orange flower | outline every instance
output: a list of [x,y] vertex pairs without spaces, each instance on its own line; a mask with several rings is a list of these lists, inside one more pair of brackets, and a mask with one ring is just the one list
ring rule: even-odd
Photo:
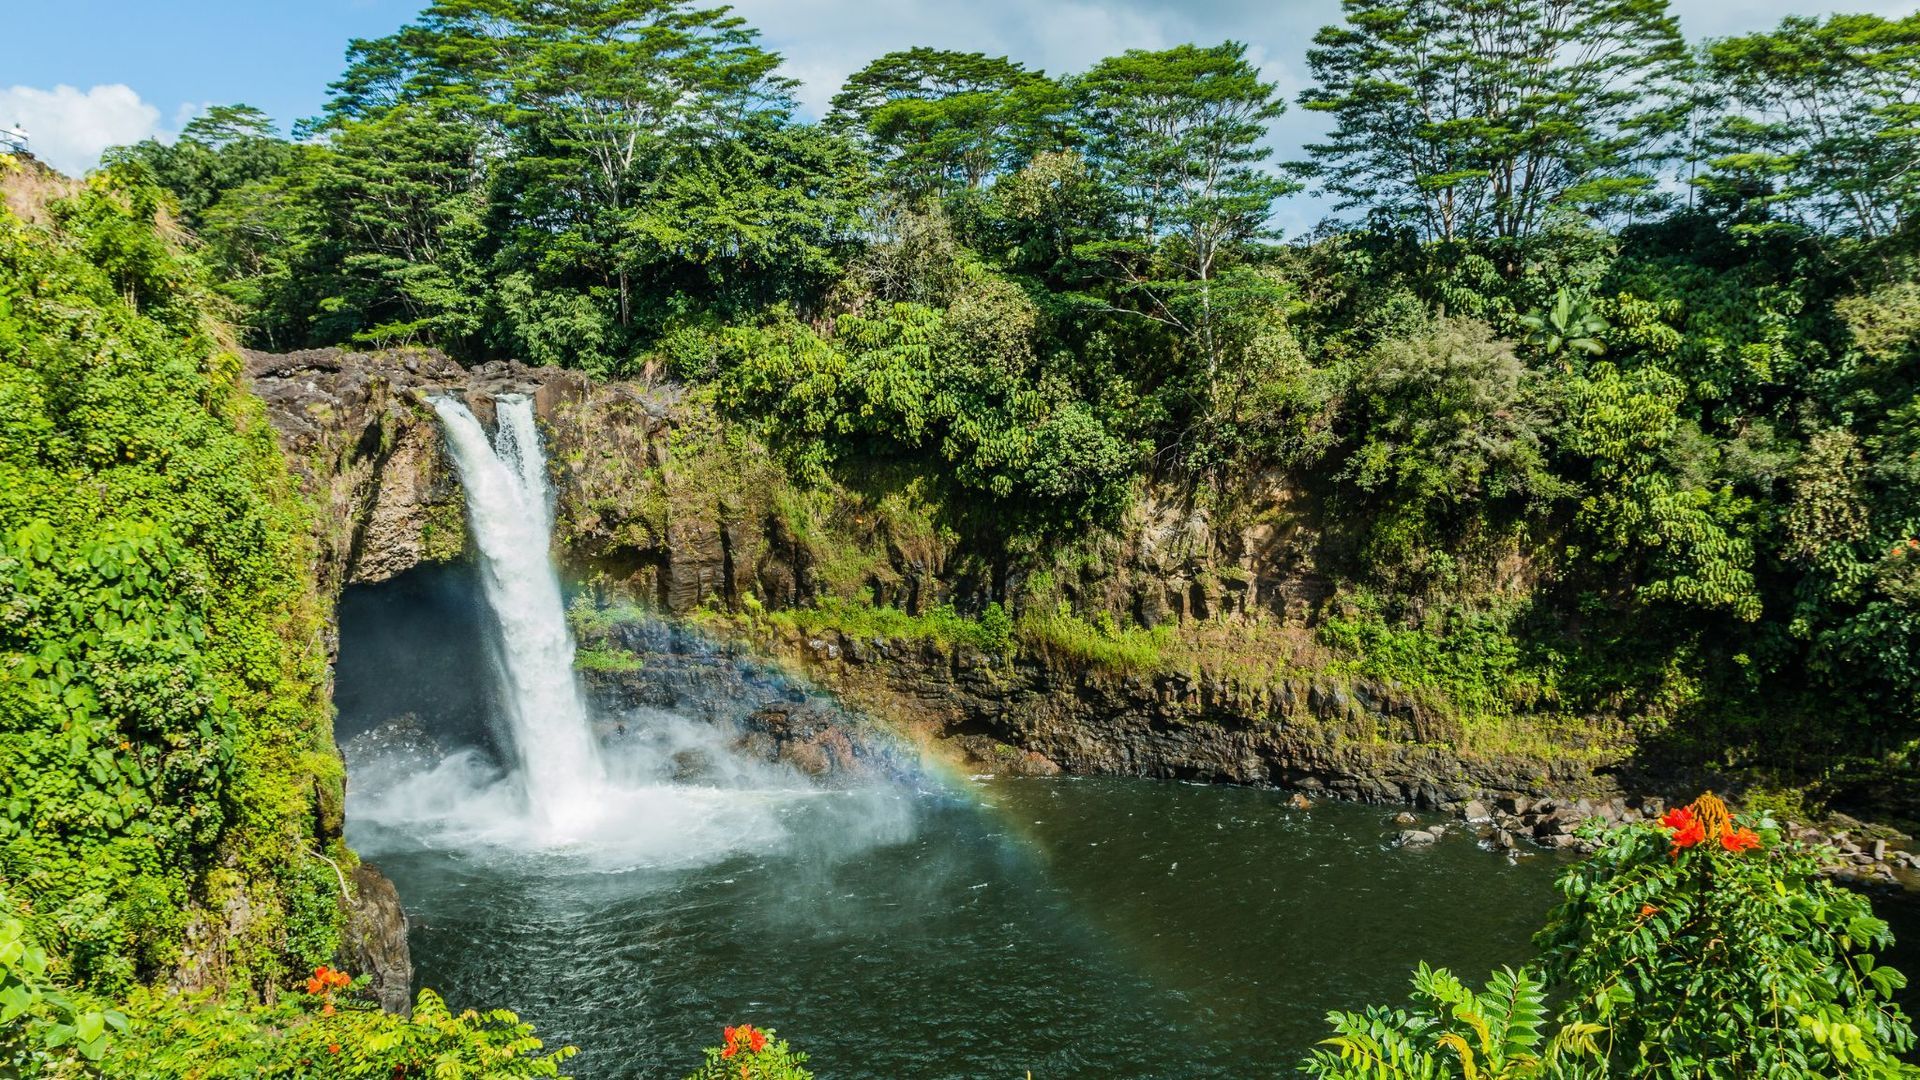
[[1648,904],[1643,904],[1640,913],[1641,918],[1647,918],[1657,913],[1658,909],[1654,905]]
[[321,1011],[321,1016],[330,1016],[335,1015],[336,1009],[330,1000],[323,1007]]
[[1668,811],[1659,821],[1661,827],[1677,831],[1684,831],[1695,825],[1696,819],[1693,810],[1689,807],[1679,807]]
[[722,1030],[725,1044],[721,1052],[722,1058],[732,1058],[743,1048],[757,1054],[765,1047],[767,1040],[765,1034],[750,1025],[741,1025],[737,1027],[727,1027]]
[[338,1043],[331,1043],[328,1047],[328,1052],[331,1054],[338,1054],[342,1051]]
[[1672,838],[1676,856],[1679,851],[1693,846],[1706,840],[1706,832],[1705,827],[1699,820],[1694,820],[1674,834]]
[[1760,838],[1751,830],[1742,828],[1737,830],[1723,834],[1721,838],[1722,845],[1728,852],[1736,853],[1760,847]]

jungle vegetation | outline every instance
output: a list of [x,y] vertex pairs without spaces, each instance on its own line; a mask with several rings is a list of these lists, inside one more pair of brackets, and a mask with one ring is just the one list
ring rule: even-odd
[[[1116,525],[1149,482],[1220,500],[1252,472],[1284,471],[1316,509],[1319,563],[1344,598],[1326,633],[1379,666],[1455,664],[1463,683],[1572,714],[1625,717],[1650,746],[1895,804],[1912,798],[1920,699],[1920,17],[1792,17],[1773,31],[1692,43],[1662,0],[1351,0],[1308,52],[1313,86],[1288,102],[1235,41],[1130,51],[1069,74],[928,46],[885,55],[854,74],[818,120],[802,118],[778,58],[739,17],[676,0],[437,0],[394,36],[354,42],[325,112],[285,133],[243,104],[211,109],[173,142],[128,146],[36,220],[0,213],[0,1071],[89,1072],[106,1045],[184,1070],[227,1051],[257,1074],[393,1075],[479,1059],[534,1076],[560,1067],[509,1014],[454,1016],[428,998],[409,1022],[333,1010],[330,985],[273,1005],[338,945],[333,892],[339,761],[328,750],[306,521],[257,405],[240,389],[235,347],[433,345],[468,363],[500,358],[684,382],[764,438],[799,484],[881,468],[926,477],[960,524],[1014,557]],[[1647,984],[1627,1020],[1606,972],[1699,944],[1680,911],[1723,917],[1700,882],[1783,884],[1791,911],[1750,893],[1753,956],[1791,952],[1798,994],[1885,930],[1814,884],[1796,855],[1667,851],[1674,837],[1650,830],[1618,839],[1575,877],[1548,941],[1548,973],[1574,989],[1567,1061],[1604,1027],[1639,1055],[1649,1005],[1703,994],[1741,1022],[1771,990],[1737,982]],[[1870,969],[1758,1043],[1796,1060],[1881,1076],[1912,1038]],[[225,960],[253,1002],[183,1010],[140,989],[174,966],[208,907],[241,897],[258,916]],[[1427,972],[1413,1014],[1341,1019],[1345,1039],[1440,1031],[1487,997]],[[1115,612],[1024,610],[1024,595],[956,597],[955,620],[994,615],[994,642],[1039,617],[1084,627]],[[1325,113],[1327,138],[1279,161],[1267,126],[1287,107]],[[1302,188],[1322,194],[1335,215],[1304,237],[1276,235],[1275,201]],[[1739,1056],[1711,1015],[1661,1076]],[[1788,946],[1815,908],[1858,928],[1811,956]],[[1652,882],[1641,910],[1587,899],[1613,881]],[[1509,975],[1495,996],[1537,998],[1531,976]],[[1580,945],[1608,933],[1611,970]],[[1524,1016],[1518,1055],[1545,1054]]]

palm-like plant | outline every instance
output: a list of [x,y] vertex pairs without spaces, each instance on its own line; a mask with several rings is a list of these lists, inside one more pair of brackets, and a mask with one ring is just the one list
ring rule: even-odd
[[1557,290],[1551,308],[1519,317],[1520,322],[1528,331],[1524,343],[1540,348],[1546,356],[1552,356],[1563,351],[1576,351],[1591,355],[1601,355],[1607,348],[1599,336],[1610,329],[1610,324],[1592,309],[1586,301],[1575,299],[1565,288]]
[[1424,962],[1414,974],[1413,1010],[1373,1007],[1362,1013],[1332,1013],[1328,1018],[1336,1033],[1303,1065],[1306,1074],[1328,1080],[1539,1080],[1580,1076],[1584,1065],[1597,1064],[1599,1026],[1580,1023],[1565,1026],[1549,1040],[1542,1029],[1547,1014],[1544,985],[1526,970],[1502,969],[1492,975],[1484,991],[1474,991],[1446,969],[1429,968]]

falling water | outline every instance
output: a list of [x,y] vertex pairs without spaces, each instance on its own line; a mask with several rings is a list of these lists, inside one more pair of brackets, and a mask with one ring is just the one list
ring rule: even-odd
[[552,836],[564,838],[594,821],[606,784],[605,770],[573,667],[575,647],[566,619],[560,583],[550,557],[552,501],[530,400],[518,394],[497,399],[498,431],[491,441],[467,405],[451,397],[436,397],[432,403],[443,424],[450,451],[465,490],[469,522],[480,553],[485,593],[500,630],[498,668],[520,781],[531,813]]

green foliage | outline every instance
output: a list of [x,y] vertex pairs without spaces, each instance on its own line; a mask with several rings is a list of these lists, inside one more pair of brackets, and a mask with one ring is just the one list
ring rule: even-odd
[[1408,337],[1387,339],[1371,350],[1355,382],[1365,436],[1348,461],[1346,477],[1384,511],[1368,525],[1367,555],[1384,563],[1436,574],[1441,557],[1424,551],[1433,535],[1458,535],[1462,516],[1542,505],[1565,487],[1547,469],[1544,440],[1550,417],[1533,373],[1521,364],[1510,345],[1495,340],[1489,327],[1473,321],[1442,319]]
[[1676,81],[1685,74],[1688,51],[1664,0],[1515,0],[1490,13],[1471,0],[1343,0],[1345,23],[1321,29],[1307,58],[1318,85],[1301,94],[1303,107],[1331,114],[1335,127],[1324,143],[1311,145],[1305,170],[1346,208],[1362,207],[1439,242],[1526,238],[1536,233],[1559,207],[1608,209],[1649,193],[1655,181],[1644,168],[1662,155],[1664,141],[1683,121]]
[[1469,988],[1448,971],[1421,964],[1415,973],[1412,1011],[1372,1007],[1361,1013],[1332,1013],[1328,1019],[1335,1032],[1301,1067],[1307,1075],[1335,1080],[1435,1080],[1446,1078],[1514,1080],[1575,1075],[1581,1058],[1598,1056],[1597,1025],[1574,1023],[1562,1027],[1549,1039],[1543,1030],[1549,1013],[1544,985],[1527,970],[1495,972],[1482,992]]
[[719,401],[737,414],[760,417],[769,436],[805,481],[820,484],[837,461],[849,454],[943,460],[959,485],[1013,503],[1039,528],[1111,518],[1123,498],[1138,450],[1113,432],[1111,421],[1048,374],[1032,348],[1037,315],[1019,290],[981,271],[969,277],[944,311],[898,301],[865,316],[843,315],[830,338],[788,318],[764,327],[728,329],[720,342]]
[[950,604],[939,605],[918,616],[891,607],[879,606],[827,596],[810,606],[760,612],[755,616],[773,625],[790,628],[808,636],[831,630],[845,637],[866,640],[927,641],[949,650],[961,643],[991,654],[1006,654],[1011,644],[1011,622],[1000,604],[990,603],[977,620],[962,615]]
[[1429,615],[1432,626],[1403,627],[1385,618],[1376,599],[1362,593],[1351,612],[1329,615],[1316,630],[1319,641],[1343,655],[1332,666],[1410,689],[1431,691],[1439,704],[1470,716],[1495,717],[1514,715],[1558,701],[1558,671],[1523,654],[1513,621],[1496,611],[1460,610]]
[[1911,224],[1920,208],[1920,184],[1911,165],[1920,142],[1920,107],[1911,90],[1920,76],[1920,15],[1888,20],[1874,15],[1837,14],[1825,19],[1790,15],[1776,30],[1716,40],[1707,48],[1705,79],[1737,109],[1721,117],[1705,144],[1711,170],[1701,181],[1702,189],[1737,208],[1749,228],[1768,229],[1781,216],[1819,226],[1836,226],[1869,238],[1891,235]]
[[1016,623],[1019,640],[1042,652],[1087,665],[1123,671],[1149,671],[1161,666],[1164,653],[1172,638],[1170,629],[1164,626],[1151,629],[1117,626],[1111,615],[1103,613],[1091,622],[1074,614],[1063,601],[1053,612],[1025,612]]
[[120,989],[169,969],[197,903],[226,901],[215,867],[237,869],[254,912],[250,940],[229,943],[242,969],[271,980],[287,939],[310,951],[328,942],[339,917],[329,882],[304,874],[298,850],[317,846],[313,784],[337,781],[339,766],[330,749],[307,522],[259,404],[237,385],[237,360],[207,318],[209,291],[192,267],[154,228],[154,191],[109,172],[49,210],[55,225],[34,227],[0,214],[0,883],[33,904],[33,925],[91,985]]
[[1061,141],[1066,100],[1064,90],[1049,78],[1007,59],[921,47],[887,54],[853,74],[833,100],[829,124],[852,129],[894,186],[913,195],[982,187],[990,178],[1015,169],[1031,154]]
[[1557,291],[1550,308],[1521,317],[1520,324],[1528,331],[1524,343],[1539,349],[1543,355],[1551,357],[1565,350],[1597,356],[1606,351],[1601,335],[1610,329],[1608,322],[1589,306],[1580,302],[1566,288]]
[[1724,610],[1748,622],[1760,616],[1750,532],[1752,501],[1739,497],[1729,485],[1691,484],[1668,467],[1667,454],[1686,430],[1680,412],[1686,394],[1676,378],[1653,367],[1625,371],[1604,362],[1570,383],[1565,447],[1589,460],[1591,488],[1580,504],[1580,520],[1594,540],[1588,556],[1601,563],[1634,562],[1635,598],[1644,601],[1668,601],[1701,609]]
[[644,660],[624,650],[611,648],[597,648],[582,646],[576,653],[574,667],[578,671],[608,674],[621,674],[637,672],[644,669]]
[[[1311,1076],[1373,1080],[1486,1076],[1588,1080],[1609,1075],[1656,1078],[1913,1076],[1915,1069],[1899,1060],[1916,1042],[1908,1020],[1892,999],[1906,979],[1871,954],[1892,944],[1886,923],[1873,916],[1869,900],[1821,875],[1819,853],[1784,840],[1769,818],[1741,826],[1710,795],[1654,825],[1591,826],[1588,837],[1598,849],[1558,881],[1562,900],[1535,941],[1543,951],[1544,983],[1527,972],[1500,971],[1477,993],[1443,970],[1419,968],[1411,1011],[1377,1007],[1328,1017],[1335,1034],[1302,1067]],[[1550,1002],[1558,1002],[1555,1033],[1547,1035]]]
[[143,992],[131,1002],[126,1033],[110,1040],[103,1072],[107,1077],[190,1076],[213,1080],[321,1078],[384,1080],[401,1077],[559,1078],[561,1064],[575,1052],[569,1047],[547,1053],[531,1027],[506,1010],[453,1012],[433,990],[422,990],[409,1016],[402,1018],[352,1001],[326,1015],[311,998],[290,997],[278,1006],[244,1008],[214,1001],[190,1002]]
[[1550,979],[1566,992],[1565,1021],[1600,1026],[1613,1067],[1624,1075],[1651,1077],[1820,1076],[1911,1076],[1898,1059],[1915,1044],[1908,1020],[1891,999],[1906,979],[1871,955],[1892,944],[1887,924],[1873,915],[1869,899],[1821,875],[1817,853],[1785,841],[1770,820],[1757,821],[1759,850],[1736,853],[1723,848],[1710,822],[1703,842],[1680,851],[1670,831],[1643,824],[1606,833],[1593,855],[1561,876],[1561,903],[1538,938]]
[[91,1008],[89,1003],[77,1003],[56,985],[47,953],[28,937],[24,922],[9,913],[0,913],[0,1077],[23,1078],[73,1074],[81,1062],[100,1062],[112,1037],[127,1029],[127,1016],[116,1010]]
[[112,1006],[90,992],[71,989],[8,902],[0,915],[0,1078],[197,1078],[201,1080],[307,1080],[325,1078],[382,1080],[458,1076],[503,1080],[561,1076],[558,1066],[575,1052],[569,1047],[546,1053],[530,1027],[507,1011],[453,1013],[432,990],[421,990],[409,1017],[384,1013],[361,997],[364,986],[339,977],[347,992],[285,993],[275,1004],[248,1004],[211,997],[192,999],[137,988],[126,1003]]

